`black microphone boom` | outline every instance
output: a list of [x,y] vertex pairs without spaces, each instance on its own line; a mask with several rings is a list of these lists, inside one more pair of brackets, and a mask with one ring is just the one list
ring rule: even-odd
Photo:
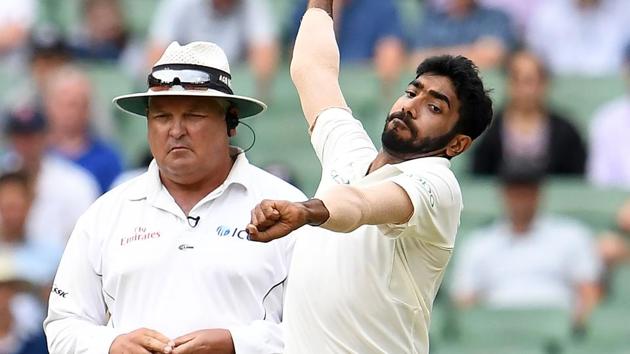
[[193,228],[197,226],[200,220],[200,216],[195,217],[189,216],[187,216],[187,221],[189,225],[189,226],[193,227]]

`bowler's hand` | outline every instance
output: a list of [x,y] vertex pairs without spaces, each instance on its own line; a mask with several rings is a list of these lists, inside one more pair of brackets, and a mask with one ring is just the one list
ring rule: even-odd
[[251,220],[247,228],[248,233],[251,240],[266,242],[285,236],[294,230],[304,225],[308,222],[308,210],[300,203],[276,200],[264,200],[251,211]]
[[150,329],[141,328],[134,331],[116,337],[113,342],[109,350],[109,354],[143,354],[156,353],[171,354],[175,343],[161,333]]
[[175,348],[172,353],[175,354],[231,354],[235,353],[234,345],[230,331],[225,329],[207,329],[193,332],[179,337],[174,340],[175,344]]
[[321,200],[317,199],[311,199],[304,202],[294,202],[274,200],[264,200],[252,210],[250,223],[246,228],[249,234],[251,240],[266,242],[285,236],[291,232],[307,224],[314,226],[318,226],[327,221],[330,215],[328,210]]

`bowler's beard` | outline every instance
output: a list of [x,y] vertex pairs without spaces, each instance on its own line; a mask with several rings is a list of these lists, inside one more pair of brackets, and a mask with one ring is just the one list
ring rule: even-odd
[[[387,116],[385,126],[381,138],[383,149],[389,152],[398,155],[421,155],[440,150],[445,147],[456,134],[456,126],[447,133],[437,137],[428,137],[418,140],[418,133],[417,129],[412,122],[413,119],[409,113],[406,114],[401,111],[397,111]],[[402,138],[394,128],[388,128],[389,122],[396,118],[402,120],[406,125],[410,133],[410,138]]]

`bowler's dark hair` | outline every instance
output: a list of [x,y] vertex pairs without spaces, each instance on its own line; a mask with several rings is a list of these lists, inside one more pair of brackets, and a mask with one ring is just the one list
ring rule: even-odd
[[489,96],[489,91],[485,89],[482,81],[479,76],[479,72],[477,66],[469,59],[462,56],[441,55],[429,58],[425,60],[417,67],[416,74],[416,78],[424,74],[431,74],[448,77],[454,86],[457,97],[460,102],[459,119],[454,128],[457,133],[466,135],[474,140],[491,124],[493,113],[492,102]]

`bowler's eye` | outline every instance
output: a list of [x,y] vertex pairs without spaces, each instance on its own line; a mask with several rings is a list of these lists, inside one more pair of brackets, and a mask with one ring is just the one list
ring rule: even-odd
[[442,111],[439,107],[433,104],[430,104],[428,105],[430,110],[434,113],[441,113]]
[[406,90],[405,93],[407,97],[411,98],[416,97],[416,93],[415,92],[410,90]]

